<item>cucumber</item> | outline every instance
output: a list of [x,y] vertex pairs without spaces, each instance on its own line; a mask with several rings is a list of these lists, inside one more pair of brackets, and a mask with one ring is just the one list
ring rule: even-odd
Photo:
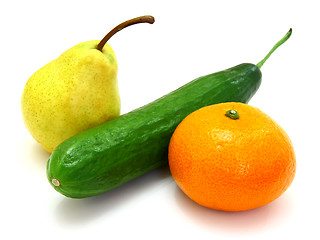
[[289,38],[291,34],[291,28],[284,38],[280,40],[264,59],[256,65],[248,63],[241,64],[223,71],[203,76],[194,80],[174,91],[144,106],[98,126],[78,134],[61,143],[52,153],[47,164],[47,177],[51,185],[60,193],[71,198],[83,198],[101,194],[117,187],[150,171],[168,163],[168,147],[172,134],[179,123],[189,114],[202,107],[223,102],[238,102],[247,103],[260,87],[262,75],[260,69],[264,62],[274,50]]

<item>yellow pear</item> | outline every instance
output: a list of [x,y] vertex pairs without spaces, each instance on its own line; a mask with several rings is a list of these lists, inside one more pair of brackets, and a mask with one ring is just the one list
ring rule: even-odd
[[117,76],[117,61],[114,53],[110,45],[106,43],[115,33],[128,26],[138,23],[146,22],[153,23],[155,19],[151,16],[143,16],[126,21],[119,25],[112,30],[100,41],[90,41],[81,43],[71,48],[33,74],[27,82],[23,91],[21,101],[21,106],[23,118],[26,127],[35,140],[47,151],[50,153],[62,142],[68,138],[80,132],[114,118],[120,115],[120,100]]

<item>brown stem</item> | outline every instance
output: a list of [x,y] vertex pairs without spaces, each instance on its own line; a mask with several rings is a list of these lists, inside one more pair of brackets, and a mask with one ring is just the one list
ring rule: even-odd
[[114,34],[127,27],[135,24],[142,23],[148,23],[153,24],[155,20],[153,16],[147,15],[143,16],[142,16],[128,20],[120,24],[114,28],[101,40],[97,46],[98,51],[102,51],[102,49],[106,43]]

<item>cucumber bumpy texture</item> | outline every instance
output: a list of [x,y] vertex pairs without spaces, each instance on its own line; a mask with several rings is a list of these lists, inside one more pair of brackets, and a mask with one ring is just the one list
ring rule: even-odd
[[167,163],[168,161],[167,155],[170,138],[178,124],[189,114],[202,107],[223,102],[240,102],[247,103],[261,85],[261,73],[259,68],[252,64],[242,64],[232,68],[198,78],[155,101],[142,107],[105,123],[76,135],[68,139],[57,147],[49,158],[47,166],[47,177],[53,187],[59,192],[68,197],[75,198],[84,198],[104,193]]

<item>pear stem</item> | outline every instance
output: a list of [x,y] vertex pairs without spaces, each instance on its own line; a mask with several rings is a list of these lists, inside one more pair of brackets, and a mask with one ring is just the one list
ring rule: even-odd
[[149,15],[144,15],[146,16],[142,16],[128,20],[118,25],[114,28],[101,40],[97,46],[97,49],[101,52],[104,46],[111,37],[116,33],[129,26],[140,23],[148,23],[153,24],[155,20],[153,16]]

